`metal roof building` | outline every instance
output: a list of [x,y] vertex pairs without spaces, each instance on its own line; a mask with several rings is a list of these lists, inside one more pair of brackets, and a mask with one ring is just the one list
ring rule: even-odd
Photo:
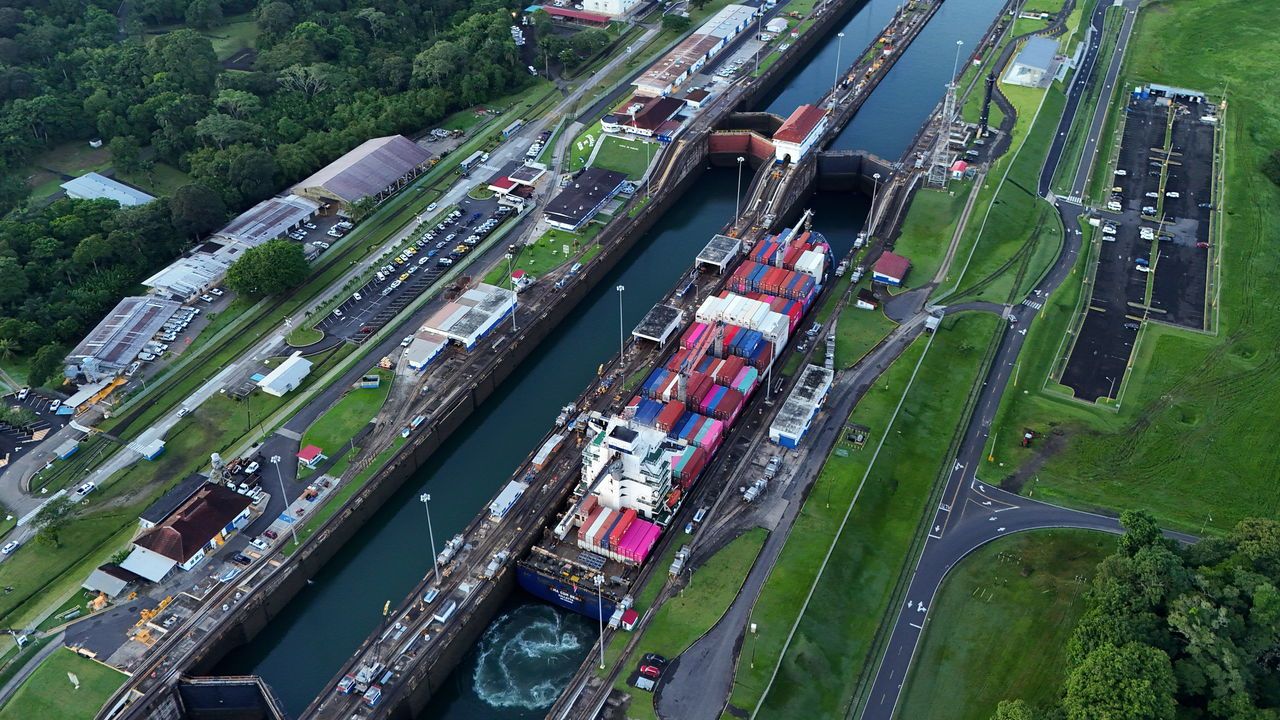
[[633,338],[649,340],[664,345],[681,324],[684,317],[684,312],[667,304],[659,304],[652,307],[632,332]]
[[716,234],[696,257],[696,265],[700,266],[707,265],[715,267],[718,272],[723,274],[729,265],[742,252],[742,244],[740,240],[724,235]]
[[149,296],[124,298],[66,357],[66,375],[70,378],[81,372],[91,381],[112,377],[123,371],[180,306],[178,302]]
[[237,217],[224,227],[216,232],[215,236],[242,243],[250,247],[255,247],[283,235],[314,216],[320,210],[320,202],[294,195],[269,198],[259,203]]
[[664,56],[655,62],[632,82],[637,95],[655,96],[667,94],[680,85],[693,73],[697,72],[724,44],[724,39],[700,34],[694,34],[685,39]]
[[593,167],[583,171],[575,181],[549,202],[544,211],[548,224],[574,233],[585,225],[603,208],[604,204],[618,193],[627,178],[625,174]]
[[161,581],[176,565],[186,571],[192,569],[206,556],[206,551],[220,546],[227,535],[235,531],[243,520],[247,519],[252,501],[250,497],[213,483],[204,483],[192,497],[178,507],[157,526],[144,533],[134,541],[132,552],[121,565],[122,568],[154,582]]
[[432,154],[404,136],[396,135],[369,139],[290,189],[294,194],[323,201],[328,200],[349,204],[369,196],[382,197],[397,190],[427,167]]
[[90,172],[61,184],[68,197],[76,199],[108,199],[116,201],[122,206],[134,206],[146,204],[155,200],[153,196],[95,172]]
[[428,319],[421,329],[455,342],[468,349],[473,348],[476,342],[514,310],[516,302],[516,292],[495,286],[482,283],[460,295],[456,301],[450,302]]
[[788,448],[796,448],[803,437],[830,390],[834,375],[833,370],[811,364],[805,366],[795,386],[770,426],[769,432],[770,440]]
[[734,38],[747,27],[755,15],[756,8],[738,4],[731,4],[724,7],[698,29],[697,34],[715,37],[727,40]]
[[280,397],[297,388],[303,379],[309,374],[312,364],[309,360],[302,357],[300,351],[295,351],[292,355],[275,368],[258,382],[258,386],[265,392],[274,396]]

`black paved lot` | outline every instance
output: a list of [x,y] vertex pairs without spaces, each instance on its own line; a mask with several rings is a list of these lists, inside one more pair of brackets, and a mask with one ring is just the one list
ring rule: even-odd
[[[1162,321],[1194,329],[1204,329],[1209,249],[1197,245],[1209,241],[1209,217],[1213,210],[1198,205],[1212,203],[1212,182],[1214,127],[1199,120],[1205,114],[1203,105],[1183,104],[1174,121],[1172,132],[1172,154],[1163,206],[1166,233],[1162,234],[1159,259],[1153,284],[1152,310],[1161,314],[1152,317]],[[1168,197],[1169,192],[1176,192],[1179,197]]]
[[[1129,362],[1136,333],[1135,323],[1147,318],[1198,329],[1204,322],[1207,251],[1196,244],[1207,239],[1209,210],[1197,205],[1209,201],[1212,155],[1213,127],[1200,122],[1201,108],[1192,105],[1190,112],[1179,111],[1174,124],[1171,161],[1165,191],[1179,193],[1177,198],[1164,198],[1165,223],[1142,211],[1158,205],[1160,178],[1169,108],[1153,99],[1139,101],[1130,97],[1125,111],[1127,116],[1117,166],[1128,174],[1114,177],[1112,199],[1121,202],[1122,211],[1101,213],[1103,221],[1114,223],[1117,231],[1102,242],[1089,309],[1061,381],[1074,390],[1076,397],[1090,401],[1116,396]],[[1144,262],[1155,267],[1150,315],[1145,305],[1149,275],[1138,268]],[[1143,240],[1139,234],[1142,227],[1158,231],[1159,240]]]
[[[394,272],[381,282],[372,278],[337,308],[342,314],[342,318],[331,314],[315,325],[329,338],[359,342],[377,331],[399,313],[442,275],[448,270],[438,265],[438,258],[448,256],[455,259],[459,256],[451,255],[454,248],[474,232],[475,228],[493,215],[497,209],[496,199],[480,200],[467,199],[458,205],[463,214],[457,221],[445,223],[445,230],[437,230],[435,239],[417,247],[418,253],[400,264],[394,263],[394,252],[387,257],[384,264],[394,266]],[[384,290],[411,267],[416,268],[398,287],[384,295]],[[434,230],[443,218],[433,219],[436,221],[424,227]],[[489,234],[501,230],[503,224],[498,224]],[[451,241],[444,240],[450,233],[457,236]],[[355,299],[356,292],[362,296],[360,300]],[[472,220],[478,212],[480,218]]]

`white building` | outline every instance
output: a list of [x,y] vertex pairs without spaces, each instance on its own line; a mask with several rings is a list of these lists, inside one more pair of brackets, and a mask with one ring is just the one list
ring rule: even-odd
[[600,14],[609,16],[614,18],[624,16],[639,4],[639,0],[583,0],[583,10],[587,12]]
[[213,236],[241,243],[249,247],[255,247],[273,239],[281,237],[316,215],[320,208],[320,202],[294,195],[269,198],[257,204],[234,219],[224,227],[216,232]]
[[828,116],[825,110],[816,106],[806,104],[799,107],[788,117],[774,134],[773,139],[776,161],[783,163],[796,163],[818,142],[827,126]]
[[259,381],[258,386],[265,392],[274,396],[281,397],[297,388],[303,379],[309,374],[312,364],[309,360],[302,357],[300,351],[297,351]]
[[478,340],[514,311],[517,297],[514,291],[487,284],[481,283],[460,296],[456,301],[450,302],[429,318],[421,330],[457,343],[469,350],[473,348]]
[[769,429],[770,440],[787,448],[796,448],[808,429],[830,390],[833,379],[833,370],[815,365],[806,365],[795,387],[779,411]]
[[185,502],[170,513],[161,523],[140,535],[133,543],[133,551],[119,567],[153,582],[159,582],[171,572],[175,566],[187,571],[193,569],[212,551],[223,545],[227,537],[243,526],[249,517],[252,499],[248,496],[214,483],[205,483]]
[[155,200],[153,196],[95,172],[90,172],[61,184],[68,197],[75,199],[107,199],[114,200],[122,206],[134,206],[146,204]]

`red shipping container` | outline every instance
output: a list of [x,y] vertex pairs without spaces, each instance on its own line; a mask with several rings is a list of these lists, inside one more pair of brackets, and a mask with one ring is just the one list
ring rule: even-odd
[[602,508],[604,520],[600,524],[598,530],[594,533],[590,539],[590,544],[596,547],[603,547],[603,543],[607,536],[609,528],[613,525],[616,520],[616,512],[607,508]]
[[585,524],[590,516],[598,509],[598,502],[595,495],[588,495],[579,505],[575,513],[575,518],[580,525],[579,533],[580,537],[583,531],[581,526]]
[[783,262],[783,267],[789,270],[794,270],[796,262],[804,252],[803,247],[798,247],[793,245],[787,252]]
[[713,383],[710,377],[702,373],[698,373],[691,378],[687,387],[686,403],[690,409],[696,409],[704,396]]
[[636,518],[636,511],[628,507],[623,513],[621,518],[614,527],[609,534],[609,547],[614,549],[618,548],[620,540],[625,532]]
[[734,325],[723,325],[723,351],[728,353],[728,350],[732,345],[733,338],[743,329]]
[[684,362],[690,355],[690,350],[680,350],[671,356],[665,365],[665,368],[673,372],[678,372]]
[[737,375],[745,365],[745,361],[740,356],[732,356],[725,359],[721,367],[717,369],[713,375],[714,381],[721,385],[730,386]]
[[655,426],[660,430],[664,432],[669,432],[672,428],[673,424],[679,419],[684,410],[684,405],[677,400],[672,400],[667,403],[657,416],[655,422]]
[[[604,509],[598,506],[593,506],[591,512],[587,515],[587,519],[578,529],[577,535],[580,540],[586,539],[586,536],[595,520]],[[595,498],[593,494],[589,500],[594,502]]]
[[721,415],[720,419],[727,421],[729,425],[733,424],[741,410],[744,402],[744,397],[741,392],[733,388],[728,388],[718,405],[717,410]]

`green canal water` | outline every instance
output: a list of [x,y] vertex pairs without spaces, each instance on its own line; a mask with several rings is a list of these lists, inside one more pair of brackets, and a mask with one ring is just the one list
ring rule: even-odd
[[[254,641],[229,655],[216,670],[228,674],[256,673],[266,678],[291,716],[297,716],[378,623],[384,602],[399,603],[432,566],[424,511],[416,496],[425,490],[432,494],[432,518],[438,543],[463,529],[552,425],[560,407],[587,386],[600,363],[616,352],[618,329],[618,284],[624,285],[623,316],[628,330],[670,289],[711,235],[719,231],[734,211],[736,171],[712,168],[665,216],[542,346],[456,433]],[[595,624],[516,592],[423,715],[436,719],[540,717],[595,643]],[[951,68],[957,38],[970,49],[1002,5],[998,0],[948,0],[835,144],[836,149],[859,148],[896,160],[939,99]],[[894,0],[870,0],[849,16],[842,41],[833,34],[800,65],[761,108],[784,115],[830,88],[838,54],[846,66],[886,23],[897,4]],[[838,257],[848,250],[866,215],[867,199],[860,196],[819,194],[808,204],[815,212],[814,227],[826,235]]]

